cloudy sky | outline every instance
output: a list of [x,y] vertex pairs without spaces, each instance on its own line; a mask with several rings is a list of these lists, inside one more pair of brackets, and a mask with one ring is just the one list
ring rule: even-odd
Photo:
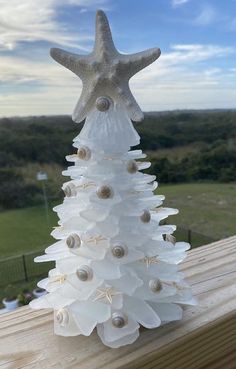
[[0,0],[0,82],[1,86],[0,101],[0,116],[55,114],[71,113],[80,94],[81,83],[78,77],[58,64],[49,57],[49,49],[53,46],[60,47],[73,52],[84,53],[90,52],[93,46],[95,13],[96,9],[100,8],[106,11],[109,18],[115,43],[120,52],[130,53],[157,46],[161,48],[162,54],[160,59],[131,79],[131,87],[143,111],[152,110],[226,108],[236,108],[236,0],[81,0]]

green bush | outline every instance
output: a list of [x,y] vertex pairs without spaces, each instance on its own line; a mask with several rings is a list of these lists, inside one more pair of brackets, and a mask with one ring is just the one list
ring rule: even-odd
[[40,192],[39,188],[33,185],[25,184],[24,180],[23,180],[22,176],[13,169],[9,169],[3,168],[5,169],[0,169],[0,206],[5,209],[16,208],[38,204],[40,200]]

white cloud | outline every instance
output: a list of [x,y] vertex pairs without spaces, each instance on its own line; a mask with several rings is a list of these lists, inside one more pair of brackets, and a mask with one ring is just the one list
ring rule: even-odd
[[218,45],[173,45],[171,51],[167,53],[163,53],[160,59],[139,74],[131,81],[131,85],[136,94],[138,100],[144,110],[159,110],[195,108],[197,109],[212,108],[235,108],[236,86],[236,74],[234,78],[221,68],[214,66],[211,67],[211,61],[220,63],[220,59],[228,56],[236,52],[233,48],[217,46]]
[[[131,81],[131,87],[143,110],[162,110],[178,108],[204,108],[235,107],[236,89],[236,75],[233,68],[227,71],[217,65],[221,58],[227,58],[236,52],[233,48],[216,45],[186,44],[178,44],[172,46],[170,51],[162,54],[159,60],[135,76]],[[26,115],[49,114],[63,114],[72,112],[81,92],[81,82],[78,77],[53,61],[49,63],[37,62],[14,57],[1,57],[0,62],[2,94],[0,95],[1,115]],[[31,83],[35,86],[34,90],[24,90],[21,85],[26,86]],[[9,84],[15,87],[13,93],[3,93],[9,88]]]
[[183,5],[189,2],[189,0],[172,0],[172,6],[175,7]]
[[217,20],[218,16],[216,11],[214,7],[208,4],[205,4],[199,15],[195,18],[194,23],[197,25],[206,26],[213,23]]
[[23,0],[0,0],[0,50],[11,50],[15,48],[18,42],[23,41],[47,41],[69,46],[76,47],[84,47],[84,42],[91,38],[87,36],[81,37],[69,34],[65,26],[57,21],[57,12],[60,7],[66,5],[76,5],[82,7],[90,7],[98,5],[105,2],[105,0]]

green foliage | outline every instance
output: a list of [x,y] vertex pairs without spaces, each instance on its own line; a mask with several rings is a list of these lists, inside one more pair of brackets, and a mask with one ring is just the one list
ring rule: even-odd
[[207,150],[191,154],[186,156],[180,160],[170,160],[167,158],[150,158],[153,164],[153,165],[149,171],[151,173],[156,173],[159,183],[178,183],[200,181],[207,181],[230,182],[236,180],[236,150],[234,147],[230,148],[226,144],[210,145]]
[[[151,160],[153,164],[149,172],[157,175],[158,181],[162,183],[178,183],[196,181],[211,181],[228,182],[236,180],[236,151],[235,147],[236,139],[236,111],[177,111],[161,113],[149,113],[145,115],[144,123],[135,125],[141,137],[141,148],[145,151],[149,151]],[[82,126],[74,123],[69,116],[47,116],[45,117],[13,118],[0,119],[0,208],[17,208],[25,206],[39,204],[42,200],[42,191],[41,184],[36,181],[36,173],[44,167],[48,173],[47,194],[50,198],[60,198],[61,171],[66,165],[65,156],[76,151],[72,146],[72,139],[79,134]],[[179,157],[172,154],[182,149],[183,154]]]
[[4,290],[4,294],[7,301],[11,301],[16,299],[18,294],[17,288],[13,285],[10,284],[6,286]]
[[79,131],[81,126],[76,125],[69,117],[65,116],[59,117],[37,117],[4,119],[0,120],[0,152],[10,153],[11,155],[7,161],[7,165],[15,165],[16,160],[22,165],[30,162],[47,163],[57,163],[65,166],[65,161],[64,157],[72,150],[71,145],[72,140]]
[[4,168],[0,170],[0,203],[1,207],[6,208],[18,208],[38,203],[37,195],[39,195],[39,189],[35,186],[30,184],[26,184],[23,179],[23,178],[17,171],[12,168]]

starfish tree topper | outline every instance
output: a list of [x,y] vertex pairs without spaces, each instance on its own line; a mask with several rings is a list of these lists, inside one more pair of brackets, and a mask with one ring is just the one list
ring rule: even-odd
[[93,107],[98,97],[102,96],[106,96],[125,105],[127,112],[130,118],[135,121],[141,121],[143,118],[143,114],[132,94],[129,87],[129,79],[141,70],[153,62],[159,57],[161,52],[159,48],[154,48],[133,54],[120,54],[115,47],[113,41],[109,23],[105,14],[102,10],[98,10],[96,16],[96,29],[95,42],[93,50],[89,55],[81,55],[68,52],[58,48],[51,48],[51,57],[81,78],[83,84],[82,93],[73,113],[72,117],[75,122],[81,122],[88,114]]

